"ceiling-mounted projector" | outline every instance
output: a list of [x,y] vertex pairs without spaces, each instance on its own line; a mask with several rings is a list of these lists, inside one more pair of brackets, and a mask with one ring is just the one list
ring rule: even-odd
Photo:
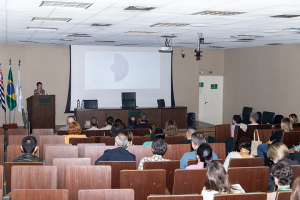
[[172,42],[171,38],[166,38],[165,45],[164,47],[159,47],[159,52],[165,53],[169,53],[173,51]]

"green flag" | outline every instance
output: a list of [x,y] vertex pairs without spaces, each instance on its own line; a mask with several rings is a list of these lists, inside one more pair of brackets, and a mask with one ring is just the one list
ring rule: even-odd
[[6,99],[9,110],[12,111],[16,106],[16,100],[14,87],[13,78],[11,67],[9,69],[8,81],[7,88],[7,94]]

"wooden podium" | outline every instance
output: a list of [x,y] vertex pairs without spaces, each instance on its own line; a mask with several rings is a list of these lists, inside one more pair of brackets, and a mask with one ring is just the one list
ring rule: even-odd
[[28,120],[30,123],[30,129],[32,129],[53,128],[54,131],[55,129],[55,95],[34,95],[28,98],[27,97],[27,102]]

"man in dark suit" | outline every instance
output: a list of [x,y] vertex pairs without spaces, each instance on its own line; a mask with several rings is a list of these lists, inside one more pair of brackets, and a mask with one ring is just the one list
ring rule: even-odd
[[140,122],[142,123],[139,124],[134,126],[133,129],[149,129],[149,124],[146,122],[148,122],[148,118],[146,114],[144,113],[142,113],[140,118]]
[[128,139],[125,134],[121,133],[115,137],[115,149],[111,149],[105,150],[103,155],[95,161],[95,165],[98,165],[98,162],[101,161],[135,161],[136,159],[135,155],[132,154],[128,151],[126,149],[128,143]]
[[192,134],[196,132],[197,130],[193,127],[188,127],[187,129],[186,136],[187,140],[182,141],[177,144],[191,144],[191,138]]

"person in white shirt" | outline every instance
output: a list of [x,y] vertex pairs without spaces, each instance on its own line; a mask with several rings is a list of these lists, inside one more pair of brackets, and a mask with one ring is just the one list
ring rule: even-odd
[[111,130],[111,129],[113,122],[113,116],[112,118],[111,116],[107,118],[105,124],[106,126],[99,129],[102,130]]
[[239,140],[238,144],[239,152],[234,151],[229,153],[227,156],[223,165],[226,171],[227,171],[229,166],[230,160],[232,158],[250,158],[254,156],[250,155],[251,151],[251,142],[252,142],[250,138],[245,136],[244,136]]
[[217,162],[211,162],[207,167],[207,169],[205,181],[205,186],[202,191],[201,194],[202,195],[204,200],[213,200],[215,194],[232,194],[245,193],[244,189],[242,188],[240,184],[231,184],[229,177],[227,173],[221,163]]
[[98,125],[98,121],[96,117],[92,117],[90,121],[91,126],[92,127],[86,130],[99,130]]

